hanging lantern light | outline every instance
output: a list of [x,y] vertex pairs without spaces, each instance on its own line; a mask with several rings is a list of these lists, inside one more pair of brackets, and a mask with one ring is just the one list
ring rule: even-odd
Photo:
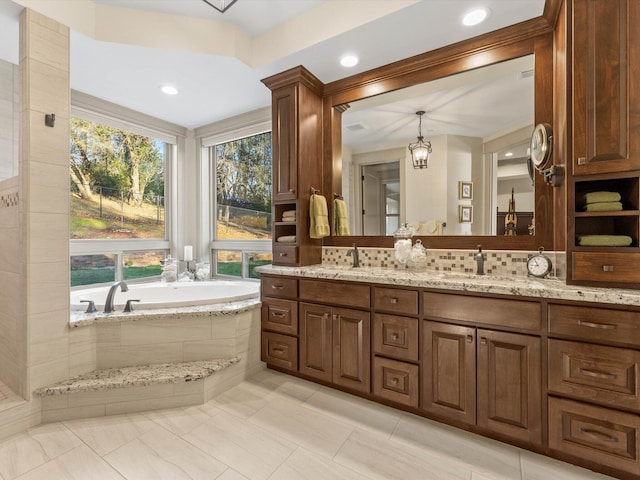
[[416,143],[410,143],[408,147],[412,157],[412,161],[414,169],[423,169],[428,167],[429,158],[432,151],[431,143],[428,140],[425,144],[421,131],[422,115],[424,115],[426,111],[419,111],[415,114],[419,116],[419,125],[417,141]]

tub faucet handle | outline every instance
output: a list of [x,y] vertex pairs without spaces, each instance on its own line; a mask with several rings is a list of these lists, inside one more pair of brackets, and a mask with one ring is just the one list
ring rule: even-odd
[[132,303],[133,302],[139,302],[142,300],[138,299],[130,299],[126,301],[126,304],[124,309],[123,312],[133,312],[134,310]]
[[96,307],[95,306],[95,302],[92,300],[80,300],[81,303],[88,303],[87,309],[86,309],[85,313],[93,313],[97,311]]

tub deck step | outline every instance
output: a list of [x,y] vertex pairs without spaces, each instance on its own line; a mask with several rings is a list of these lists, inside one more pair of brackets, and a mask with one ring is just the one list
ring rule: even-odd
[[221,359],[176,363],[167,363],[104,369],[83,374],[70,379],[39,388],[33,392],[35,396],[42,397],[87,392],[93,392],[125,388],[164,384],[172,384],[184,382],[189,382],[206,378],[219,371],[239,361],[239,357],[234,357],[227,359]]

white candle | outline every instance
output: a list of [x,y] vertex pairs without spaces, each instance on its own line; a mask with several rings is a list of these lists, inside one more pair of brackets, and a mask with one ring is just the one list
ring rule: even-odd
[[183,260],[186,261],[192,261],[193,259],[193,247],[190,245],[185,245],[184,248],[184,253]]

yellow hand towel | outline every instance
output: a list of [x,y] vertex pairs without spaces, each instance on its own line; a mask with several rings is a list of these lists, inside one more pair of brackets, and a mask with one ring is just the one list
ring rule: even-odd
[[587,204],[605,202],[617,202],[621,200],[621,196],[618,192],[600,191],[592,192],[584,194],[584,203]]
[[323,195],[312,194],[310,198],[310,206],[309,210],[310,216],[310,237],[316,239],[323,238],[330,235],[330,231],[328,217],[328,211],[326,199]]
[[337,198],[334,201],[334,222],[333,229],[334,235],[339,236],[349,236],[348,212],[346,203],[343,199]]
[[610,202],[602,202],[590,203],[585,205],[584,210],[588,212],[598,212],[615,211],[619,211],[623,210],[623,206],[621,202],[614,201]]

